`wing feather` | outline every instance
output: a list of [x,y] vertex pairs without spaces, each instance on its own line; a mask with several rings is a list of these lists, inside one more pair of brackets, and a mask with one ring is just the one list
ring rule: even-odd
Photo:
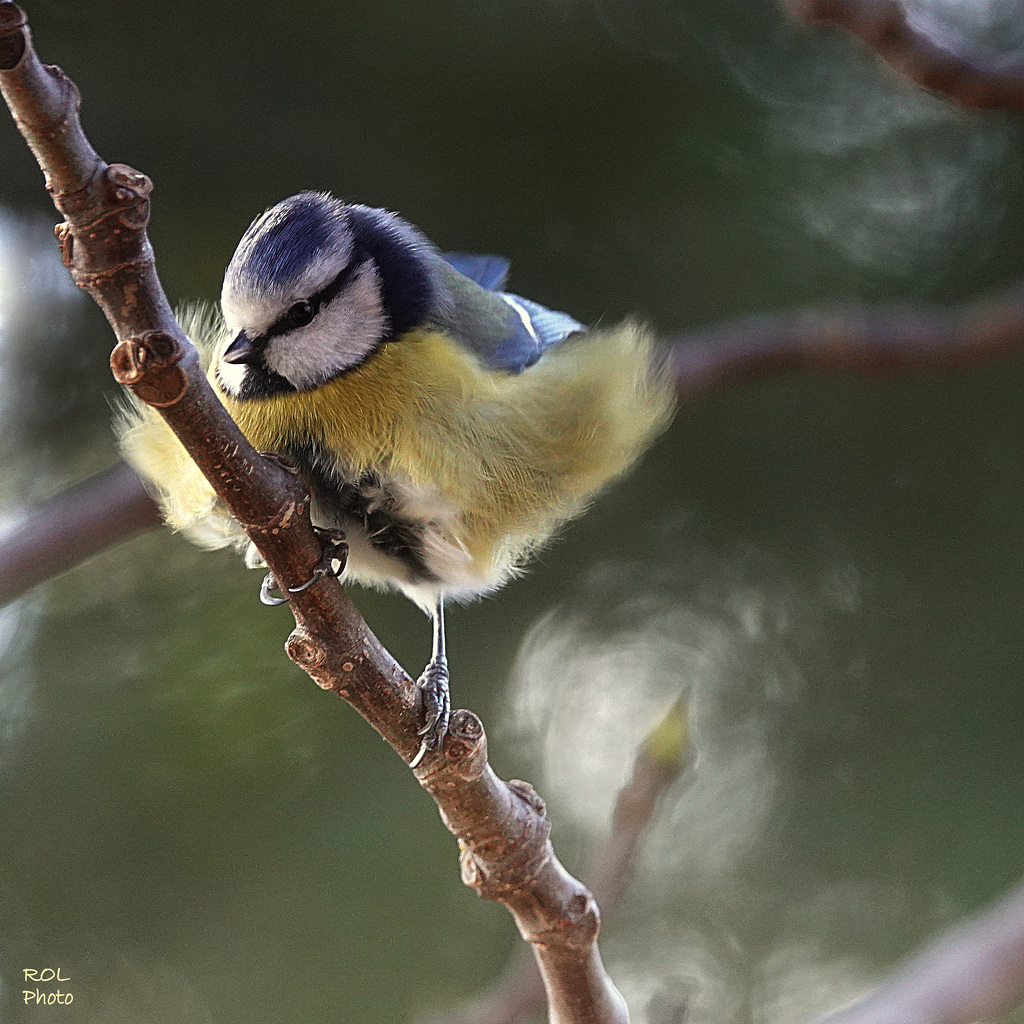
[[585,330],[584,326],[567,314],[551,310],[531,300],[501,290],[509,267],[508,261],[500,257],[449,253],[438,264],[438,272],[445,282],[451,305],[439,312],[438,324],[474,353],[491,369],[516,374],[535,364],[546,350],[562,342],[571,335]]
[[460,273],[489,291],[499,291],[504,287],[510,267],[510,262],[506,258],[493,255],[483,255],[452,252],[443,254],[446,261]]

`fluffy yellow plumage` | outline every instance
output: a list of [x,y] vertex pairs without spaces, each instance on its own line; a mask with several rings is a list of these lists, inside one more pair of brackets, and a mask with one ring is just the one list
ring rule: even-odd
[[[406,498],[406,514],[432,524],[431,541],[453,564],[445,595],[466,598],[498,587],[564,522],[580,512],[602,487],[624,472],[669,420],[674,403],[672,385],[657,368],[649,333],[632,323],[579,335],[546,352],[538,363],[518,375],[485,369],[473,354],[438,331],[415,330],[385,344],[370,360],[314,390],[240,401],[225,392],[210,372],[215,391],[257,450],[284,450],[292,443],[315,442],[331,453],[344,475],[357,478],[369,471],[399,483]],[[124,456],[152,486],[170,525],[204,547],[245,544],[246,538],[156,411],[136,403],[123,417],[119,431]],[[202,306],[186,311],[182,322],[209,364],[228,342],[218,313]],[[348,577],[367,583],[397,586],[427,608],[433,593],[390,575],[386,568],[352,550]]]

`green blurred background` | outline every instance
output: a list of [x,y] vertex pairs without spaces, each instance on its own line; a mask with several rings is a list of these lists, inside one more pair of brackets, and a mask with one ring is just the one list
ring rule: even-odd
[[[697,772],[669,793],[620,912],[604,926],[603,951],[640,1024],[663,1024],[678,995],[690,998],[690,1024],[797,1021],[856,995],[934,932],[985,905],[1024,871],[1022,447],[1018,358],[955,375],[886,379],[799,373],[732,388],[687,405],[645,462],[499,596],[449,615],[455,701],[483,715],[497,771],[531,780],[549,801],[558,851],[572,868],[597,841],[645,726],[683,687],[692,693]],[[957,303],[1022,276],[1021,128],[1005,115],[964,116],[898,82],[841,36],[796,33],[766,0],[441,0],[137,4],[26,2],[41,56],[62,65],[82,89],[84,125],[102,155],[144,169],[156,182],[151,236],[171,299],[216,298],[222,269],[250,218],[285,195],[310,187],[400,211],[443,247],[509,255],[515,290],[591,321],[639,313],[665,334],[750,314],[830,301]],[[258,604],[259,575],[161,532],[110,551],[0,613],[0,1020],[13,1023],[200,1024],[402,1021],[462,1003],[494,978],[517,941],[510,918],[460,886],[455,844],[411,776],[355,713],[311,684],[282,654],[291,616]],[[111,462],[109,333],[98,312],[67,283],[49,238],[54,218],[37,169],[9,121],[0,117],[0,506],[7,517]],[[1015,59],[1023,48],[1020,3],[920,3],[914,10],[937,31]],[[355,600],[396,657],[415,673],[429,655],[428,623],[403,598],[358,591]],[[22,971],[61,967],[73,1005],[24,1008]]]

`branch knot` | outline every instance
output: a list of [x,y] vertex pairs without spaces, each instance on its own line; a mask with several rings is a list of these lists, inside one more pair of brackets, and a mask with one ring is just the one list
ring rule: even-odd
[[437,761],[429,759],[426,765],[415,770],[415,775],[424,786],[432,776],[442,772],[451,773],[465,782],[480,778],[486,769],[488,753],[486,736],[480,719],[472,712],[465,709],[459,709],[452,714],[444,747],[444,758]]
[[130,387],[140,399],[160,409],[176,404],[181,399],[187,387],[187,376],[178,364],[185,352],[176,338],[164,331],[152,330],[120,341],[111,353],[110,362],[113,375],[118,382]]
[[565,905],[563,915],[557,917],[549,928],[531,932],[527,937],[529,941],[542,944],[556,942],[580,949],[585,949],[596,941],[600,928],[600,914],[597,904],[589,890],[582,888],[571,896]]
[[121,206],[117,213],[122,223],[130,229],[139,230],[145,228],[149,221],[150,204],[149,197],[153,188],[151,178],[125,164],[114,163],[106,168],[106,178],[113,197]]
[[544,869],[554,855],[549,840],[550,822],[546,815],[544,803],[529,784],[518,780],[511,780],[507,785],[516,803],[521,804],[511,812],[518,820],[516,843],[495,842],[489,837],[471,844],[460,839],[460,865],[463,883],[476,889],[481,898],[504,901],[510,894],[526,889]]
[[295,664],[309,674],[316,684],[327,691],[333,688],[331,674],[323,670],[328,660],[328,653],[321,641],[303,627],[296,627],[289,636],[285,645],[286,654]]

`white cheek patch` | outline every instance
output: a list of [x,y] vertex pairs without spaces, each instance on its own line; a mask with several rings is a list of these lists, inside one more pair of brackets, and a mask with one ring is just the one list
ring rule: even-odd
[[234,364],[219,360],[216,373],[218,381],[226,392],[235,397],[240,396],[242,387],[245,380],[248,368],[243,364]]
[[387,320],[382,307],[378,275],[372,265],[366,264],[349,285],[305,327],[291,331],[270,341],[264,353],[264,361],[267,368],[285,378],[298,390],[314,387],[362,361],[380,342],[386,331]]

